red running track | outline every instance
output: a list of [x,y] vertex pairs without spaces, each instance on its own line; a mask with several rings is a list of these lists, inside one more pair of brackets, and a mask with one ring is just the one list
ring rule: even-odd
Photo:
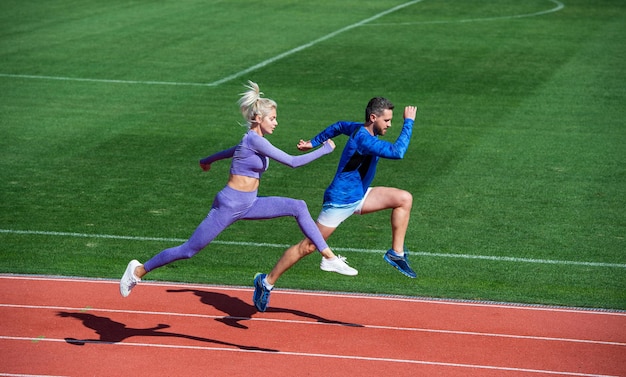
[[413,298],[274,290],[267,313],[257,313],[251,302],[252,288],[160,283],[141,283],[127,299],[119,295],[117,281],[6,275],[0,275],[0,376],[238,376],[464,376],[626,376],[626,313],[530,306],[432,300]]

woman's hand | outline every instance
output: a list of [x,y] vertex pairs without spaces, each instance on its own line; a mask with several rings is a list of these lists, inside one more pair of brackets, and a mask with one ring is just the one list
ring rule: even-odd
[[206,172],[210,170],[211,166],[211,164],[209,163],[203,163],[201,162],[199,163],[202,170]]

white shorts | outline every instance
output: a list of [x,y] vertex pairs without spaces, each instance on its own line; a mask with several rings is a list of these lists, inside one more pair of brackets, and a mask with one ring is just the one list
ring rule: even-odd
[[317,222],[327,227],[336,228],[344,221],[353,214],[360,214],[363,204],[367,197],[371,189],[369,187],[362,199],[356,202],[348,204],[344,204],[324,203],[321,211],[318,217]]

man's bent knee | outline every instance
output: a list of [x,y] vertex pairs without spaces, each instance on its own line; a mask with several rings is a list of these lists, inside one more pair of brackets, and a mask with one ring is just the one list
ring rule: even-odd
[[311,240],[307,239],[303,239],[299,244],[299,245],[298,249],[301,255],[304,256],[313,253],[316,249],[316,247]]
[[407,191],[402,190],[401,193],[398,198],[400,201],[402,207],[412,208],[413,197],[411,193]]

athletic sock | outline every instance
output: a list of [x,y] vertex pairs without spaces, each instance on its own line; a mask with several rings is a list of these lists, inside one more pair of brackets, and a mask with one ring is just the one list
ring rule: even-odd
[[265,288],[269,290],[272,290],[274,286],[274,285],[269,284],[267,281],[267,277],[265,277],[262,282]]
[[400,253],[394,250],[395,249],[390,249],[396,256],[400,257],[404,257],[404,252]]

